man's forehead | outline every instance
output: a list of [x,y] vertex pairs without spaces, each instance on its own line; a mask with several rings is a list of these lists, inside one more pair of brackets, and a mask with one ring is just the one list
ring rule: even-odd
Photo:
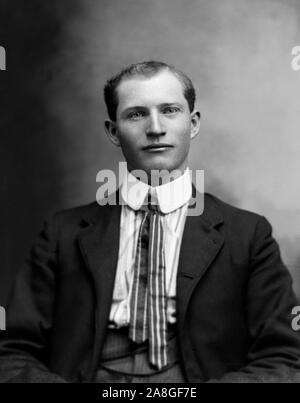
[[128,104],[139,102],[144,103],[156,101],[167,102],[181,102],[185,100],[182,83],[176,75],[168,71],[163,71],[149,77],[141,76],[135,76],[123,79],[117,89],[118,95],[119,106],[124,106]]

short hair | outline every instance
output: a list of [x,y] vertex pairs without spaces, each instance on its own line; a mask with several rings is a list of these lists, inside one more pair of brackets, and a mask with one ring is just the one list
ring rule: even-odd
[[167,70],[173,73],[179,80],[182,83],[184,96],[187,100],[190,112],[193,112],[196,98],[195,90],[192,82],[188,76],[173,66],[163,62],[157,61],[146,61],[133,64],[125,68],[106,82],[104,89],[104,99],[109,117],[112,121],[116,121],[116,115],[118,104],[118,98],[117,89],[123,79],[125,79],[137,76],[147,77],[151,77],[164,70]]

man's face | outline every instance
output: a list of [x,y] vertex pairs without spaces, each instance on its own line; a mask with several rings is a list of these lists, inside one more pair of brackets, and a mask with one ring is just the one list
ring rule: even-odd
[[190,113],[188,104],[183,92],[183,85],[176,76],[168,71],[163,71],[152,77],[148,78],[138,76],[124,80],[120,84],[117,90],[118,94],[118,105],[116,122],[106,122],[106,129],[113,143],[121,146],[129,170],[136,169],[145,170],[149,175],[152,170],[160,170],[165,169],[170,171],[177,169],[183,171],[186,167],[191,138],[195,137],[199,130],[200,114],[196,111]]

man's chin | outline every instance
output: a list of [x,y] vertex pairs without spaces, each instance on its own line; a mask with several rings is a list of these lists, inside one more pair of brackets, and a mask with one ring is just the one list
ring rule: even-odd
[[166,183],[175,179],[182,174],[182,170],[173,164],[167,163],[161,163],[157,164],[154,164],[150,167],[146,165],[142,165],[140,168],[136,168],[131,171],[137,178],[147,183],[152,186],[157,186]]
[[171,172],[174,170],[178,169],[177,167],[172,164],[164,163],[160,163],[156,164],[153,164],[150,166],[145,165],[141,166],[142,167],[137,169],[143,171],[148,175],[155,174],[159,174],[159,173],[163,174],[165,172],[163,171]]

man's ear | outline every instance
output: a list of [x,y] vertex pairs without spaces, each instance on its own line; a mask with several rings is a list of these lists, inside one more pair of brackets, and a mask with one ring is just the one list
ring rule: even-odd
[[109,139],[114,145],[119,147],[120,145],[119,139],[117,134],[117,130],[116,123],[110,120],[106,120],[104,124],[106,133]]
[[200,129],[200,123],[201,115],[199,111],[198,110],[194,110],[191,114],[191,130],[190,137],[191,139],[195,138],[198,134]]

